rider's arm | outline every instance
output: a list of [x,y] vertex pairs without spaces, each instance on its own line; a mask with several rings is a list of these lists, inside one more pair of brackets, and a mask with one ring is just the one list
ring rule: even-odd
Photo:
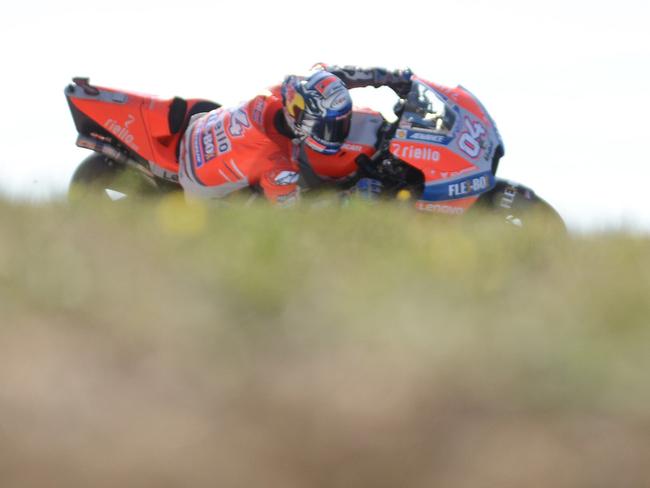
[[397,93],[398,96],[405,97],[410,90],[412,72],[408,69],[389,70],[380,67],[364,68],[352,66],[342,66],[320,64],[319,66],[337,76],[345,83],[348,88],[358,88],[370,86],[375,87],[387,86]]

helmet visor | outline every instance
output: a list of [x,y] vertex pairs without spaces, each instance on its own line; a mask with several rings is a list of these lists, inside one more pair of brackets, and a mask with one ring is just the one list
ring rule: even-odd
[[345,140],[350,132],[352,112],[347,113],[336,117],[316,118],[306,117],[303,121],[303,126],[309,129],[306,131],[317,141],[323,144],[330,145],[341,145]]

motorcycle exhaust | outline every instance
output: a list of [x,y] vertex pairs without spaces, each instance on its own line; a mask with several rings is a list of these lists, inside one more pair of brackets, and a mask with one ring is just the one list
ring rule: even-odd
[[110,159],[118,163],[129,167],[141,173],[141,174],[148,183],[155,188],[159,188],[153,173],[150,170],[129,157],[109,144],[103,142],[95,138],[82,135],[79,135],[76,142],[77,147],[88,149],[106,156]]

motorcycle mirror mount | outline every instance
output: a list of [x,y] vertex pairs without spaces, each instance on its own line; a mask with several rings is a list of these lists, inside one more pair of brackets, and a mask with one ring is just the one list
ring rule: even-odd
[[100,93],[99,89],[91,85],[88,77],[76,77],[72,80],[75,85],[80,87],[84,92],[86,94],[90,96],[96,96]]

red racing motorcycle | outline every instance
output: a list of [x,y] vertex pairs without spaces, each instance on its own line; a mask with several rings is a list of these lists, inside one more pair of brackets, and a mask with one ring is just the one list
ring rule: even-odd
[[[397,120],[391,123],[384,120],[377,130],[374,147],[357,157],[360,178],[369,177],[383,183],[383,197],[412,200],[418,210],[438,213],[457,214],[485,210],[502,214],[507,222],[521,227],[530,213],[543,214],[564,229],[562,218],[552,207],[526,186],[496,177],[499,160],[503,153],[503,147],[493,122],[478,100],[462,87],[448,88],[414,76],[410,93],[394,107]],[[179,147],[182,135],[193,115],[219,108],[219,104],[206,99],[161,98],[92,85],[87,78],[74,78],[65,93],[78,134],[77,145],[94,152],[77,167],[71,181],[69,196],[76,199],[91,195],[116,199],[141,195],[159,194],[181,189],[177,177]]]

